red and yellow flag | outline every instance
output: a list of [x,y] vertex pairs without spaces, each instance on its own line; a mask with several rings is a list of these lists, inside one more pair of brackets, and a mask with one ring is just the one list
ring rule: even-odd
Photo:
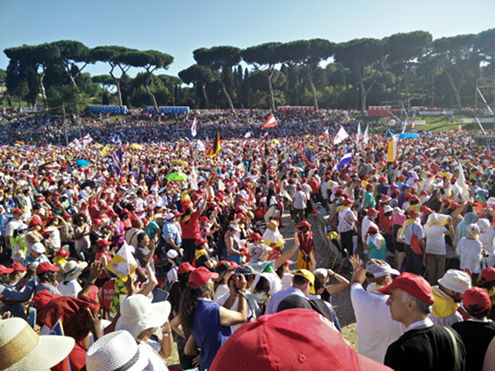
[[212,148],[210,149],[206,155],[206,157],[213,157],[220,152],[221,148],[221,142],[218,131],[217,134],[217,136],[214,143]]

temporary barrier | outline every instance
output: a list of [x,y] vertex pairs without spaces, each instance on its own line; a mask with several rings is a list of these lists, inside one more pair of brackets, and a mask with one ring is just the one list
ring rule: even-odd
[[[158,110],[160,113],[173,114],[171,115],[187,114],[190,112],[190,108],[187,106],[160,106],[159,105]],[[152,106],[147,106],[146,110],[152,112],[156,109]]]
[[124,116],[127,112],[127,107],[125,106],[111,105],[91,105],[87,107],[87,111],[94,112],[112,113],[115,114],[124,114]]

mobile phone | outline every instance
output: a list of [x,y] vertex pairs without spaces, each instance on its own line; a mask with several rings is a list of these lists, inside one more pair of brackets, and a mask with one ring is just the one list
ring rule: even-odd
[[166,301],[169,295],[169,292],[166,291],[161,289],[155,289],[153,293],[153,296],[152,303],[154,303]]
[[28,315],[29,325],[34,329],[36,323],[37,309],[33,307],[29,307],[28,311]]

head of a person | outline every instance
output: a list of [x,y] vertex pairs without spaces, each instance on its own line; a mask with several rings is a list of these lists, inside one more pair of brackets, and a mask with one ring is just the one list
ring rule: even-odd
[[40,242],[35,242],[31,247],[31,254],[33,258],[38,259],[41,255],[45,253],[46,250],[44,245]]
[[308,222],[304,220],[300,222],[297,227],[301,232],[306,233],[310,230],[311,226],[312,225]]
[[417,321],[427,318],[431,312],[431,306],[434,302],[432,289],[429,283],[422,277],[411,273],[405,272],[398,277],[389,285],[377,290],[382,293],[388,295],[387,304],[390,308],[391,315],[394,320],[400,322],[406,326]]
[[137,240],[138,246],[142,247],[146,247],[149,245],[150,241],[150,239],[147,233],[145,232],[139,232],[137,236]]
[[168,262],[169,262],[174,265],[178,263],[179,255],[179,253],[174,249],[170,249],[166,254]]
[[382,260],[374,260],[367,262],[365,271],[367,283],[374,283],[380,286],[386,286],[393,282],[392,281],[394,276],[399,276],[400,274],[399,270],[394,269],[386,262]]
[[198,303],[198,298],[205,298],[209,299],[213,297],[214,289],[214,280],[218,278],[218,274],[211,271],[204,267],[197,268],[189,274],[188,284],[183,293],[179,305],[179,312],[182,326],[186,335],[190,334],[192,328],[194,312]]
[[140,294],[129,296],[123,301],[120,307],[120,313],[121,315],[116,324],[115,330],[126,330],[136,339],[146,340],[155,332],[157,328],[163,325],[167,320],[171,310],[171,304],[167,301],[152,303],[149,298]]
[[244,264],[238,267],[237,267],[231,279],[237,280],[239,276],[243,275],[246,280],[246,289],[249,289],[252,285],[256,277],[256,273],[252,267],[246,264]]
[[478,280],[478,286],[485,290],[488,294],[492,301],[492,304],[495,304],[495,268],[491,267],[482,270],[480,276]]
[[[294,369],[297,364],[297,370],[304,371],[329,368],[342,371],[361,370],[387,370],[388,368],[366,357],[360,355],[349,345],[335,328],[333,324],[315,311],[304,308],[285,309],[270,316],[262,316],[255,321],[245,324],[233,334],[219,350],[210,367],[210,371],[259,370],[275,370]],[[259,351],[259,344],[263,344],[264,351]]]
[[12,213],[15,220],[21,220],[24,213],[22,213],[24,212],[20,209],[17,208],[13,210]]
[[375,220],[377,217],[379,213],[377,209],[373,208],[369,208],[367,212],[368,217],[373,220]]
[[215,268],[216,274],[217,272],[219,276],[216,282],[221,283],[227,283],[230,278],[234,273],[237,267],[237,264],[233,262],[230,262],[226,260],[221,260],[216,264]]
[[464,292],[471,287],[471,283],[472,284],[470,275],[464,271],[453,269],[449,269],[444,275],[443,277],[438,280],[438,284],[441,290],[449,296],[456,302],[461,302]]
[[469,314],[476,319],[483,319],[487,317],[490,312],[492,307],[492,303],[490,298],[487,292],[481,288],[477,287],[473,287],[468,289],[464,293],[463,300],[463,304]]
[[13,272],[13,268],[9,267],[6,267],[0,264],[0,282],[7,283],[9,283],[11,280],[11,275]]
[[311,288],[314,284],[314,277],[313,273],[308,270],[304,269],[300,269],[294,272],[293,284],[292,286],[300,290],[306,295],[310,292]]
[[85,214],[83,213],[78,213],[74,215],[73,219],[73,223],[78,226],[81,226],[87,222],[87,219]]
[[277,275],[281,278],[282,278],[284,274],[289,273],[290,273],[290,267],[293,263],[294,265],[294,261],[287,259],[287,260],[283,262],[283,264],[279,266],[276,270]]

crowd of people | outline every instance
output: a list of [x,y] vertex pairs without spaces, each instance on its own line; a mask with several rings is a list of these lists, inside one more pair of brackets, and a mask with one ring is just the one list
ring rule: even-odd
[[[267,130],[258,129],[267,113],[240,111],[237,116],[223,111],[197,114],[197,139],[190,135],[192,116],[167,126],[139,116],[118,122],[83,116],[84,134],[90,133],[94,141],[79,148],[60,146],[63,125],[60,117],[18,118],[8,124],[9,131],[43,126],[42,134],[15,137],[25,143],[0,146],[0,230],[1,234],[0,297],[0,368],[10,370],[41,369],[70,370],[167,370],[166,360],[177,347],[181,369],[218,370],[322,369],[357,370],[487,370],[495,368],[495,309],[491,309],[495,291],[495,158],[489,149],[477,146],[468,133],[422,133],[417,140],[399,140],[394,159],[389,158],[387,136],[375,134],[360,135],[342,112],[296,112],[277,115],[278,126]],[[347,343],[331,296],[349,288],[352,305],[339,310],[353,312],[357,323],[357,352]],[[351,136],[337,144],[332,144],[341,119]],[[328,261],[341,261],[342,272]],[[116,135],[120,144],[110,144]],[[213,141],[218,131],[221,141]]]

